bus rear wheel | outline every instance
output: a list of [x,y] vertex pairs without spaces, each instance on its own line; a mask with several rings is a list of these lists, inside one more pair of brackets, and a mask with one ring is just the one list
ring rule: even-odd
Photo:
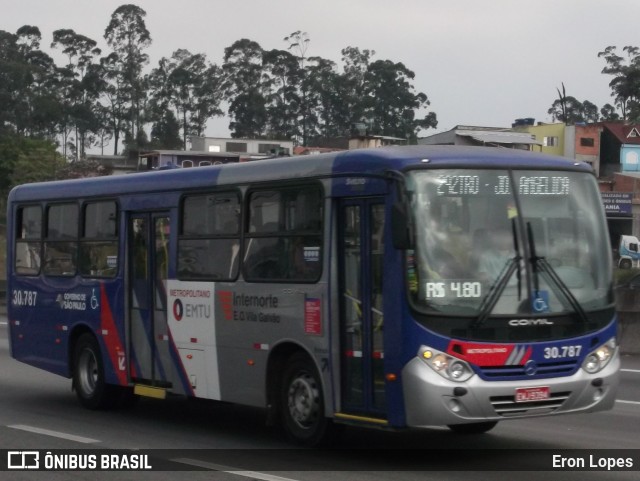
[[466,424],[448,425],[449,429],[456,433],[463,434],[481,434],[489,431],[495,427],[499,423],[496,421],[489,421],[483,422]]
[[307,355],[298,352],[292,356],[285,365],[281,386],[280,401],[280,410],[284,431],[288,438],[295,443],[307,446],[316,446],[320,444],[328,437],[331,421],[325,417],[323,393],[320,378],[314,365]]
[[111,407],[114,400],[113,391],[105,381],[104,366],[99,346],[95,337],[92,334],[86,333],[80,336],[76,342],[74,351],[73,378],[73,385],[80,403],[86,408],[91,409],[103,409]]

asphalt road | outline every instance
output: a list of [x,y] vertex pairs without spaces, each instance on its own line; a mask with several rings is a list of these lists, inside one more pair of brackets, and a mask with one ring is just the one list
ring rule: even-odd
[[17,362],[9,357],[6,318],[0,316],[0,450],[66,450],[71,453],[111,449],[141,454],[152,448],[150,464],[172,470],[195,469],[199,471],[177,473],[172,471],[100,473],[86,471],[34,472],[20,471],[0,472],[0,479],[92,479],[212,480],[245,481],[249,479],[276,481],[384,479],[388,480],[537,479],[639,479],[640,465],[633,466],[636,471],[614,472],[595,471],[589,468],[541,473],[540,456],[546,460],[554,454],[563,456],[573,450],[576,457],[593,456],[596,461],[602,456],[633,455],[640,464],[640,357],[623,357],[622,383],[614,410],[600,413],[562,416],[503,422],[486,435],[459,436],[444,428],[398,433],[349,428],[330,451],[294,449],[279,438],[275,431],[265,426],[263,411],[227,404],[171,398],[164,401],[142,399],[133,409],[104,412],[85,410],[79,406],[71,389],[71,381]]

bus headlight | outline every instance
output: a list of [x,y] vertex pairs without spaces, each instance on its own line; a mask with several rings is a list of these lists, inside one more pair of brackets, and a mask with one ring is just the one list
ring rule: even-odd
[[609,362],[615,353],[616,347],[616,339],[613,337],[590,353],[586,357],[581,367],[588,373],[593,374],[602,370]]
[[446,379],[457,382],[465,382],[475,374],[468,363],[464,361],[434,349],[423,346],[420,350],[419,357],[430,367],[436,372]]

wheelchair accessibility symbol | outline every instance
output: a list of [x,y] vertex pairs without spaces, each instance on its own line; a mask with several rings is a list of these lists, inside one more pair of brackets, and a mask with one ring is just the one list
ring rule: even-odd
[[532,300],[532,308],[535,313],[540,313],[549,312],[549,296],[547,291],[538,291],[533,293]]
[[92,295],[90,300],[91,306],[92,309],[94,310],[98,308],[99,306],[98,300],[96,295],[95,293],[95,289],[92,289]]

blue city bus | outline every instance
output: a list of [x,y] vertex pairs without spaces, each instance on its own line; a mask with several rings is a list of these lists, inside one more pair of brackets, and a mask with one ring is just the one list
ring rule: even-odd
[[9,193],[7,243],[8,313],[11,353],[15,359],[68,378],[83,407],[101,409],[127,405],[138,396],[162,397],[175,394],[265,408],[267,421],[282,428],[292,441],[317,446],[342,424],[397,429],[444,425],[459,433],[482,433],[504,420],[610,409],[614,404],[620,366],[612,288],[612,266],[605,217],[595,177],[587,164],[521,150],[446,146],[409,146],[361,150],[224,165],[22,185]]

